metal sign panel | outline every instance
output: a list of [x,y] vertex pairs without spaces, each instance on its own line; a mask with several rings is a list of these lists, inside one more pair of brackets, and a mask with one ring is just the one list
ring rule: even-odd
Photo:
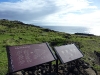
[[56,53],[63,64],[64,63],[80,58],[84,56],[83,55],[77,48],[74,44],[68,44],[70,45],[66,45],[54,47],[56,52]]
[[51,50],[50,49],[49,45],[47,43],[43,43],[41,44],[35,44],[29,45],[15,46],[10,46],[7,48],[9,56],[8,55],[9,60],[7,61],[11,61],[8,63],[10,63],[10,67],[9,65],[10,69],[10,72],[14,72],[20,70],[31,67],[41,64],[55,60],[55,58]]

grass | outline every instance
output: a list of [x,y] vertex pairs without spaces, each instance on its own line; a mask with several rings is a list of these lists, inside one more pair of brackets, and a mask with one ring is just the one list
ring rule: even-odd
[[[95,56],[93,52],[96,51],[100,52],[100,36],[82,36],[71,34],[60,32],[53,31],[48,29],[46,29],[32,25],[28,24],[25,24],[21,22],[17,21],[1,20],[0,21],[0,75],[5,75],[7,73],[8,69],[7,66],[8,68],[8,61],[7,57],[6,50],[5,46],[8,45],[12,45],[10,46],[16,45],[31,44],[38,43],[47,42],[51,45],[50,46],[54,47],[55,46],[62,45],[70,43],[75,43],[84,54],[84,57],[82,59],[89,63],[92,66],[97,70],[99,71],[100,70],[100,66],[95,62]],[[96,64],[94,65],[93,66],[93,61]]]

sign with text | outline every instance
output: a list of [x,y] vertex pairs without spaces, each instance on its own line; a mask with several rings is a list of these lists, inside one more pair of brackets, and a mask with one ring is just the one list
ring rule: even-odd
[[55,58],[52,52],[52,51],[47,43],[43,43],[41,44],[33,44],[29,45],[15,46],[9,46],[7,49],[7,50],[9,54],[8,56],[9,60],[7,60],[11,62],[9,62],[10,64],[10,72],[14,72],[20,70],[31,67],[42,64],[48,62],[55,60]]
[[70,45],[66,45],[54,47],[55,49],[55,51],[57,55],[63,64],[64,63],[80,58],[84,56],[83,55],[74,44],[68,44]]

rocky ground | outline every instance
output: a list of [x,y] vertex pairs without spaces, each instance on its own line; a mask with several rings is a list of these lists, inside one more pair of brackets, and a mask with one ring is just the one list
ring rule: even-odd
[[52,65],[51,69],[49,65],[50,64],[44,64],[39,66],[33,67],[35,68],[25,69],[25,70],[14,73],[13,75],[100,75],[100,72],[98,72],[94,69],[87,63],[83,62],[85,61],[77,60],[79,61],[75,61],[64,64],[59,64],[58,67],[58,73],[56,72],[57,70],[57,66],[56,65]]

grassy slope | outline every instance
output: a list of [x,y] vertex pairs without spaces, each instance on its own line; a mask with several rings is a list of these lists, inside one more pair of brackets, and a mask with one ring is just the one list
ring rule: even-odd
[[[57,32],[50,30],[41,28],[33,25],[34,26],[26,24],[25,24],[21,22],[17,21],[1,20],[0,21],[0,75],[4,75],[6,74],[8,69],[7,68],[8,64],[7,63],[8,60],[7,59],[6,49],[5,46],[8,45],[15,45],[30,44],[39,43],[46,42],[50,42],[48,43],[52,46],[59,45],[61,45],[69,43],[76,43],[78,47],[79,46],[81,51],[84,53],[84,57],[83,59],[91,64],[91,66],[95,67],[98,70],[100,70],[100,67],[95,63],[95,59],[94,55],[93,54],[94,50],[96,51],[100,51],[99,48],[100,50],[100,37],[98,36],[84,36],[72,35],[65,33]],[[93,66],[93,64],[94,62],[96,65]]]

